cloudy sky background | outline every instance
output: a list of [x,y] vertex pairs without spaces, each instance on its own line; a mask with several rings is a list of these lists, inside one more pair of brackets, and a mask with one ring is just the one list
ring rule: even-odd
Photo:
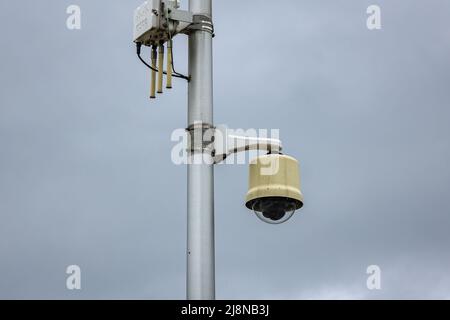
[[[247,165],[222,166],[216,167],[216,247],[217,299],[399,298],[450,298],[450,164],[450,3],[444,0],[250,1],[214,1],[215,40],[214,45],[215,122],[234,128],[280,129],[286,152],[300,160],[305,207],[285,225],[273,226],[260,222],[243,205],[247,184]],[[137,59],[132,41],[132,14],[142,0],[124,1],[117,0],[35,1],[0,1],[0,290],[0,298],[127,299],[183,299],[185,295],[186,198],[186,168],[171,163],[171,131],[186,127],[187,89],[184,81],[175,80],[174,89],[152,102],[148,100],[149,73]],[[373,3],[382,6],[382,31],[369,31],[366,27],[366,8]],[[82,7],[82,30],[72,32],[66,28],[66,7],[72,3]],[[66,290],[66,266],[76,264],[82,268],[82,291]],[[382,271],[382,291],[369,291],[366,287],[366,266],[378,264]],[[187,40],[183,35],[175,40],[175,61],[178,71],[187,71]]]

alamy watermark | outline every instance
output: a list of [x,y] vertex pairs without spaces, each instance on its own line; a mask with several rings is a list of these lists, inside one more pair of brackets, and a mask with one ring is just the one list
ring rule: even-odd
[[366,272],[369,276],[366,281],[366,285],[369,290],[381,290],[381,268],[377,265],[371,265],[367,267]]
[[382,28],[381,19],[381,10],[380,6],[376,5],[370,5],[367,9],[366,11],[369,16],[368,17],[366,23],[368,29],[371,30],[379,30]]
[[81,268],[77,265],[71,265],[66,268],[66,274],[70,275],[66,278],[66,288],[69,290],[81,290]]
[[77,5],[71,5],[67,7],[66,12],[69,16],[67,18],[66,23],[66,27],[70,30],[80,30],[81,28],[81,8]]
[[[198,123],[189,130],[183,129],[178,129],[174,130],[171,136],[171,141],[175,143],[171,151],[171,160],[175,165],[196,164],[201,164],[244,165],[250,163],[250,161],[258,157],[259,162],[262,166],[262,175],[271,175],[276,174],[278,170],[277,161],[273,159],[266,159],[260,156],[270,153],[280,153],[279,141],[280,133],[280,129],[230,129],[224,125],[216,127],[211,127]],[[268,161],[266,167],[264,161]]]

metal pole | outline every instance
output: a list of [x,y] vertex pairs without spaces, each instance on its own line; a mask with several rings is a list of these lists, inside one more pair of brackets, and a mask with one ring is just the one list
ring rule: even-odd
[[[188,178],[187,239],[187,300],[215,300],[215,265],[214,242],[214,164],[204,163],[204,160],[212,160],[210,155],[202,147],[189,151]],[[213,124],[212,42],[212,32],[201,30],[192,30],[189,36],[189,72],[191,79],[188,88],[188,125],[191,131],[195,124],[202,123],[203,127],[211,128]],[[196,15],[203,15],[211,18],[212,12],[211,4],[212,0],[189,0],[189,10]]]

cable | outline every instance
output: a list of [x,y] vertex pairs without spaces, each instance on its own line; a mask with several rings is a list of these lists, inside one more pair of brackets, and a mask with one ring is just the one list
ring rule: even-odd
[[[158,70],[149,65],[141,56],[141,51],[142,43],[138,42],[136,44],[136,52],[139,59],[142,63],[150,69],[156,72],[158,72]],[[188,82],[190,81],[190,77],[185,76],[181,74],[177,73],[174,72],[173,77],[180,78],[188,81]],[[167,75],[167,71],[163,71],[163,74]],[[173,69],[173,64],[172,67]],[[173,60],[173,57],[172,58]]]
[[141,56],[141,51],[142,43],[138,42],[136,44],[136,52],[138,57],[140,61],[150,69],[156,72],[158,72],[158,70],[154,68],[145,61]]
[[[178,75],[183,76],[183,75],[177,72],[176,72],[174,64],[173,51],[173,45],[172,36],[170,30],[170,25],[167,30],[169,38],[169,40],[171,43],[172,50],[171,51],[171,55],[172,67],[173,73]],[[190,81],[190,77],[188,77],[189,80],[187,81]]]

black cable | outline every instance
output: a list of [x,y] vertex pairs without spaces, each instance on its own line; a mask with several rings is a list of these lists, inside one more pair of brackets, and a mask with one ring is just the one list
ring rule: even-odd
[[172,36],[170,32],[170,26],[168,29],[168,34],[171,47],[171,62],[173,73],[187,78],[189,83],[191,78],[190,77],[187,77],[177,72],[176,72],[174,64],[173,51],[173,45]]
[[139,53],[138,56],[138,57],[143,64],[145,65],[150,69],[156,72],[158,72],[158,70],[153,68],[152,66],[151,66],[144,60],[143,59],[140,55]]
[[158,72],[158,70],[154,68],[145,61],[141,56],[141,51],[142,43],[138,42],[136,44],[136,51],[137,55],[141,62],[145,65],[150,69],[156,72]]
[[[141,51],[142,43],[138,42],[136,44],[136,52],[138,57],[140,61],[150,69],[153,71],[158,72],[159,72],[158,70],[154,68],[145,61],[141,56]],[[189,83],[190,79],[190,78],[186,76],[176,73],[174,73],[173,76],[174,77],[183,79],[188,81]],[[163,74],[167,75],[167,72],[163,70]],[[173,65],[172,67],[173,70]],[[172,63],[173,64],[173,60]]]

